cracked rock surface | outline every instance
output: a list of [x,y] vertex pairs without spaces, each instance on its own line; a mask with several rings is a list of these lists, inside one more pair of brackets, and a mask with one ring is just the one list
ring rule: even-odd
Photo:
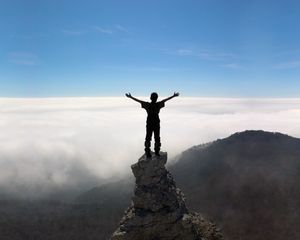
[[215,225],[202,218],[200,214],[196,213],[190,213],[185,204],[184,197],[180,189],[176,187],[176,184],[172,176],[165,167],[167,160],[167,153],[161,153],[161,156],[152,156],[152,158],[147,158],[144,154],[135,165],[134,163],[131,167],[136,180],[136,184],[131,206],[126,210],[118,228],[112,235],[111,240],[201,240],[219,240],[223,239],[221,234]]

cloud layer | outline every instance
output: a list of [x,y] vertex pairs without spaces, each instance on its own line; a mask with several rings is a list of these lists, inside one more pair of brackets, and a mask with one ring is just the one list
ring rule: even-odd
[[[76,188],[101,184],[101,180],[113,176],[121,176],[129,173],[131,164],[135,162],[143,152],[146,113],[137,103],[125,98],[54,98],[32,99],[14,99],[4,98],[0,99],[0,189],[16,193],[22,189],[29,194],[38,195],[65,188]],[[300,99],[246,99],[212,98],[186,98],[180,97],[168,102],[160,114],[161,124],[162,151],[168,151],[170,159],[182,151],[192,146],[228,136],[235,132],[250,129],[262,129],[268,131],[282,132],[300,138]]]

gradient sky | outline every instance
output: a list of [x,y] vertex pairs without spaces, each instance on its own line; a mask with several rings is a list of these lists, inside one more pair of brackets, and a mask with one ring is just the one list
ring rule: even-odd
[[109,0],[105,1],[93,0],[86,1],[66,0],[0,0],[0,96],[7,97],[91,96],[120,96],[129,91],[136,95],[147,95],[154,90],[163,95],[171,94],[175,90],[181,92],[183,96],[238,97],[300,97],[300,2],[288,0],[180,0]]

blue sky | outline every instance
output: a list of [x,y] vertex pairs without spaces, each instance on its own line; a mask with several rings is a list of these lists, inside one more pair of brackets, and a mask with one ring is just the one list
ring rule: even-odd
[[240,97],[300,97],[300,2],[287,0],[217,0],[154,0],[150,1],[142,0],[73,1],[69,0],[0,0],[0,96],[5,97],[97,96],[120,96],[129,91],[135,95],[147,95],[153,91],[157,91],[162,95],[167,95],[176,90],[181,92],[183,96]]

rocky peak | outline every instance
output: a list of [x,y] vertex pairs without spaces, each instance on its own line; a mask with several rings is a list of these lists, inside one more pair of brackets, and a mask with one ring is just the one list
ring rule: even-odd
[[167,160],[167,153],[161,153],[161,156],[154,156],[148,159],[144,154],[135,165],[134,163],[131,167],[136,180],[136,184],[131,206],[126,211],[118,229],[112,235],[111,240],[183,240],[198,240],[202,239],[211,240],[221,240],[222,236],[215,225],[205,220],[198,214],[189,212],[185,204],[184,197],[180,189],[176,187],[176,184],[172,176],[165,167]]

